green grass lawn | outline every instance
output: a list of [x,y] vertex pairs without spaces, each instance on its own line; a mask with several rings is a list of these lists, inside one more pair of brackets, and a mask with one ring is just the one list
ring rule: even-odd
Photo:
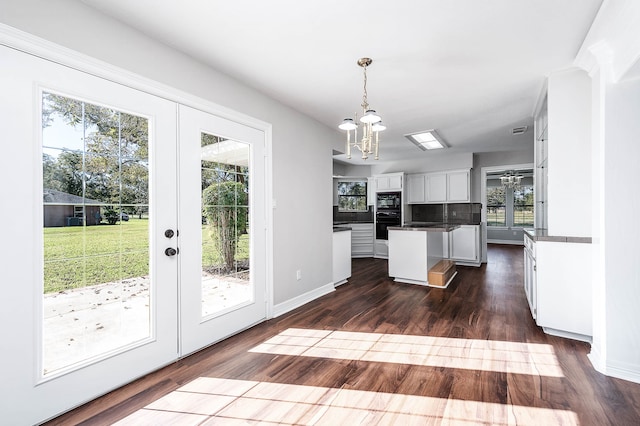
[[[116,225],[110,225],[44,228],[44,292],[49,293],[149,275],[149,252],[148,219],[131,218],[128,222],[122,222]],[[203,240],[203,265],[210,266],[221,263],[215,249],[211,233],[205,224],[202,231]],[[247,234],[241,236],[236,255],[236,260],[249,259],[249,239]]]

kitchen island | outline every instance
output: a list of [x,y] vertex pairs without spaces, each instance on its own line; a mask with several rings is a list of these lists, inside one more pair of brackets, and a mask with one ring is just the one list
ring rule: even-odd
[[[389,276],[394,277],[394,281],[442,288],[446,288],[456,274],[454,265],[451,271],[448,261],[444,260],[443,249],[443,232],[450,232],[459,227],[459,225],[443,224],[435,225],[408,225],[388,228],[388,235],[389,255],[388,260]],[[429,272],[432,271],[432,277],[440,273],[440,269],[446,274],[445,281],[429,282]]]

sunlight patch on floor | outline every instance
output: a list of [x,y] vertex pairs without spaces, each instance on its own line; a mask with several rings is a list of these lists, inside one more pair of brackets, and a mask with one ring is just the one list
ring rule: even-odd
[[363,424],[402,425],[454,424],[459,425],[481,424],[502,425],[534,425],[549,424],[578,425],[577,415],[571,411],[484,402],[354,390],[205,377],[201,377],[120,420],[117,425],[175,424],[212,425],[254,424],[355,425]]
[[425,366],[487,371],[555,377],[563,377],[563,373],[551,345],[531,343],[422,336],[305,329],[290,328],[250,350],[250,352],[313,357],[407,364]]

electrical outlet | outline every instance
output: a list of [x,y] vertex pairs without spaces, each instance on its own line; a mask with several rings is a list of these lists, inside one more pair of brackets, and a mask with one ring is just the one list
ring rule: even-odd
[[297,270],[296,273],[296,280],[299,280],[297,281],[301,280],[301,270]]

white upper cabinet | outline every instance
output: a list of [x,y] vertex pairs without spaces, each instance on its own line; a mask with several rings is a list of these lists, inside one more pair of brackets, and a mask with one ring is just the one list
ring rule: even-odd
[[447,173],[447,201],[452,202],[470,202],[470,172],[468,171],[460,171]]
[[426,202],[447,202],[447,177],[446,173],[439,173],[437,174],[428,174],[426,177],[427,187]]
[[404,173],[392,173],[388,174],[374,176],[376,191],[377,192],[397,191],[401,191],[403,187],[402,182],[403,184]]
[[376,189],[375,180],[373,177],[369,177],[368,179],[367,177],[367,204],[371,206],[375,205],[376,197]]
[[408,175],[407,180],[407,202],[410,204],[435,203],[454,202],[470,202],[470,170],[457,170],[446,172],[414,174]]
[[407,202],[411,204],[426,203],[426,176],[423,174],[413,174],[407,176]]

